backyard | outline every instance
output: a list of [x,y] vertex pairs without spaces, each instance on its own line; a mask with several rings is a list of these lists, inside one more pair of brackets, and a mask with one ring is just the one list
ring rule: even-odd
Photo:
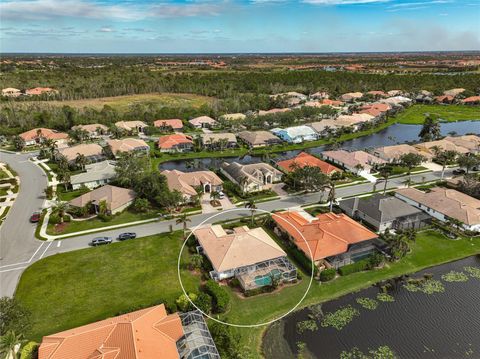
[[[177,278],[177,259],[182,243],[180,231],[169,234],[158,235],[112,244],[107,246],[90,248],[51,256],[35,263],[26,270],[21,279],[15,296],[30,310],[33,327],[30,333],[26,333],[28,338],[40,340],[42,336],[116,315],[120,312],[130,311],[140,307],[146,307],[165,301],[171,303],[182,293]],[[187,290],[195,290],[200,280],[186,271],[182,271],[183,283]]]
[[443,122],[451,122],[469,120],[480,120],[480,113],[479,108],[475,106],[455,105],[422,105],[416,104],[399,113],[395,118],[398,123],[407,124],[423,124],[425,118],[425,114],[429,113],[431,115],[438,116]]

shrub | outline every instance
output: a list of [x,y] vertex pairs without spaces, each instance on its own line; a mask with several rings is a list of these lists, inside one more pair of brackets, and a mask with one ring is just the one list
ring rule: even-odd
[[28,342],[22,349],[21,352],[20,359],[32,359],[37,358],[38,344],[38,343],[31,341],[32,342]]
[[366,270],[370,268],[370,259],[368,258],[369,259],[364,259],[354,263],[339,268],[339,274],[343,276],[362,271]]
[[60,223],[60,219],[58,215],[56,214],[51,214],[49,218],[49,223],[55,225]]
[[104,222],[108,222],[112,220],[112,216],[110,215],[103,214],[99,214],[98,213],[97,218]]
[[221,313],[226,311],[229,303],[230,298],[226,290],[219,285],[218,283],[211,279],[206,282],[205,287],[205,291],[212,296],[213,300],[213,306],[214,312]]
[[330,268],[326,269],[321,272],[320,273],[320,280],[323,282],[329,281],[333,279],[334,278],[336,274],[336,270],[333,268]]
[[370,267],[371,268],[377,267],[384,262],[385,258],[381,253],[376,252],[369,257]]
[[204,292],[201,292],[194,301],[194,304],[203,312],[207,314],[211,313],[212,307],[212,297],[208,294]]
[[192,309],[192,307],[191,303],[188,298],[190,298],[191,301],[195,302],[198,298],[197,294],[193,293],[188,293],[188,297],[184,294],[182,294],[176,301],[177,308],[184,312],[188,311],[188,310]]

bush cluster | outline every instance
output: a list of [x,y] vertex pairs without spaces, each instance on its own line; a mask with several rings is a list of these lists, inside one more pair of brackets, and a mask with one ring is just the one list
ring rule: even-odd
[[206,282],[205,287],[205,291],[212,296],[213,300],[213,310],[218,313],[222,313],[226,311],[229,304],[230,297],[225,289],[221,287],[218,283],[211,279]]
[[333,268],[330,268],[326,269],[321,272],[320,273],[320,279],[322,282],[326,282],[331,280],[335,277],[336,273],[336,270]]

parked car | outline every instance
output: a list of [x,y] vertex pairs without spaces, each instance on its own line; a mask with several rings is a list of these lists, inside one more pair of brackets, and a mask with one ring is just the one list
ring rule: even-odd
[[225,198],[225,194],[221,191],[219,193],[219,199],[224,199]]
[[30,222],[33,223],[37,223],[39,222],[41,217],[41,213],[39,212],[35,212],[31,215],[30,220]]
[[453,173],[455,175],[462,175],[466,173],[467,172],[463,169],[460,168],[458,169],[453,170],[452,174]]
[[91,246],[96,246],[101,245],[108,244],[112,243],[112,238],[110,237],[95,237],[90,243]]
[[131,232],[127,232],[125,233],[121,233],[118,237],[117,239],[120,241],[131,239],[135,239],[136,237],[136,233]]

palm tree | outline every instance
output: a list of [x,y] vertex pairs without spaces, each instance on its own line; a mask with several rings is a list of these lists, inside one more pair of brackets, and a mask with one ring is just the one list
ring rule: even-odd
[[85,169],[85,165],[89,162],[88,161],[84,154],[77,153],[77,156],[75,160],[76,165],[80,167],[83,171]]
[[187,236],[187,223],[191,221],[191,220],[184,212],[181,216],[176,219],[176,223],[177,225],[182,224],[183,226],[183,240],[186,240]]
[[63,223],[65,214],[69,207],[68,203],[66,202],[58,202],[55,206],[54,211],[56,211],[57,212],[60,219],[60,223]]
[[443,151],[440,147],[436,146],[432,146],[432,150],[434,153],[435,157],[435,161],[442,165],[442,169],[441,178],[443,181],[446,166],[450,163],[452,163],[458,155],[457,151],[451,150]]
[[247,177],[242,177],[240,180],[239,184],[241,188],[242,192],[242,193],[246,193],[247,191],[247,187],[249,183],[249,181]]
[[386,192],[388,180],[392,172],[392,168],[389,166],[384,166],[379,169],[379,173],[384,182],[384,186],[383,193],[384,195]]
[[70,181],[71,179],[71,175],[69,170],[61,169],[59,168],[57,175],[58,180],[64,185],[65,191],[67,191],[67,185]]
[[329,207],[330,212],[332,212],[333,208],[333,203],[334,205],[336,195],[335,184],[332,180],[329,185],[328,185],[325,187],[329,189],[327,200],[328,200],[330,204]]
[[245,208],[249,208],[251,213],[251,224],[253,227],[254,223],[254,215],[257,208],[255,201],[256,200],[250,199],[245,204]]
[[8,330],[4,335],[0,337],[0,352],[4,358],[9,358],[13,359],[17,357],[16,352],[16,348],[18,344],[22,344],[25,341],[22,334],[18,335],[12,330]]
[[210,193],[210,199],[215,202],[217,202],[218,201],[220,197],[220,193],[217,191],[213,191],[211,192]]

